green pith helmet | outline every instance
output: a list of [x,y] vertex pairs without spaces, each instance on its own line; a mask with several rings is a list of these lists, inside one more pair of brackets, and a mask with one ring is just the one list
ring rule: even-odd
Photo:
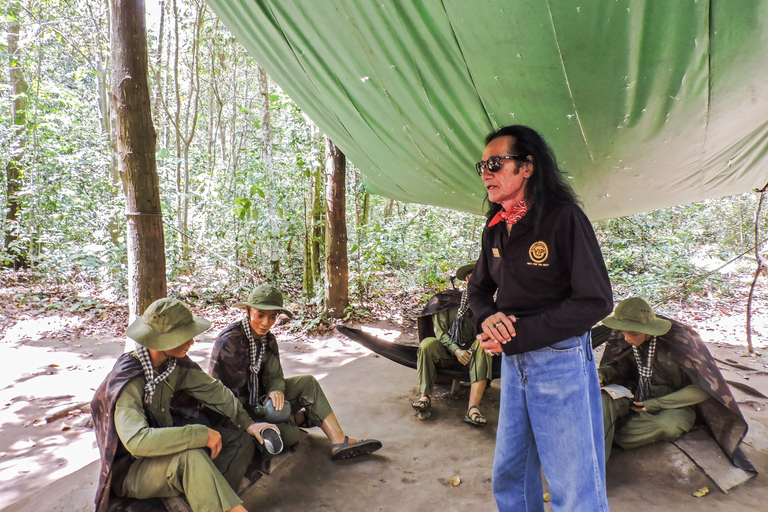
[[269,311],[278,310],[286,314],[289,318],[293,318],[292,313],[283,307],[284,301],[283,296],[279,289],[268,284],[262,284],[253,289],[245,302],[237,303],[233,307],[244,309],[251,307],[265,311]]
[[127,330],[125,335],[146,348],[158,351],[171,350],[185,343],[210,327],[211,322],[204,318],[193,315],[186,304],[176,299],[168,298],[161,298],[152,303],[141,316],[134,321]]
[[464,265],[460,267],[456,270],[456,278],[460,281],[465,281],[467,275],[471,273],[474,270],[476,263],[472,263],[470,264]]
[[652,308],[643,300],[639,298],[629,298],[620,302],[616,307],[613,315],[603,320],[602,323],[608,327],[616,330],[642,333],[654,336],[659,336],[667,333],[672,325],[670,321],[656,316]]

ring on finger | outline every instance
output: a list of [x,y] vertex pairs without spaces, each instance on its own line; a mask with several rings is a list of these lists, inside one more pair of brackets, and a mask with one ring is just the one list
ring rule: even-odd
[[499,325],[503,325],[503,322],[499,321],[501,322],[498,322],[494,323],[494,327],[498,327]]

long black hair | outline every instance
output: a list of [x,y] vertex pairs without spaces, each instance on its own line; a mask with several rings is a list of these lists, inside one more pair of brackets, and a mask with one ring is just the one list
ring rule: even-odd
[[[525,188],[525,199],[534,217],[534,223],[537,230],[549,205],[555,203],[578,203],[578,198],[558,166],[553,151],[537,131],[524,125],[508,125],[488,134],[485,139],[485,145],[498,138],[508,136],[514,139],[509,153],[526,157],[531,156],[534,166],[534,170],[529,179]],[[487,224],[503,207],[499,204],[490,202],[486,196],[489,206],[487,213]]]

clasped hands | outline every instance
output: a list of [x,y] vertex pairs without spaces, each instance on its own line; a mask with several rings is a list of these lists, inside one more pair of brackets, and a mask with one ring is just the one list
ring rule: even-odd
[[503,350],[501,345],[511,341],[516,334],[514,323],[518,319],[513,315],[506,315],[500,311],[484,319],[481,325],[483,331],[476,336],[481,342],[481,348],[487,353],[493,355],[500,354]]

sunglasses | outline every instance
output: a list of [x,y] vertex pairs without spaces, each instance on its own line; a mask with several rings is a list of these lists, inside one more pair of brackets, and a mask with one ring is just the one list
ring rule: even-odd
[[480,177],[486,169],[491,173],[495,173],[501,170],[502,166],[502,160],[513,159],[524,160],[524,157],[517,155],[510,155],[506,156],[494,156],[485,161],[476,162],[475,166],[478,174]]

